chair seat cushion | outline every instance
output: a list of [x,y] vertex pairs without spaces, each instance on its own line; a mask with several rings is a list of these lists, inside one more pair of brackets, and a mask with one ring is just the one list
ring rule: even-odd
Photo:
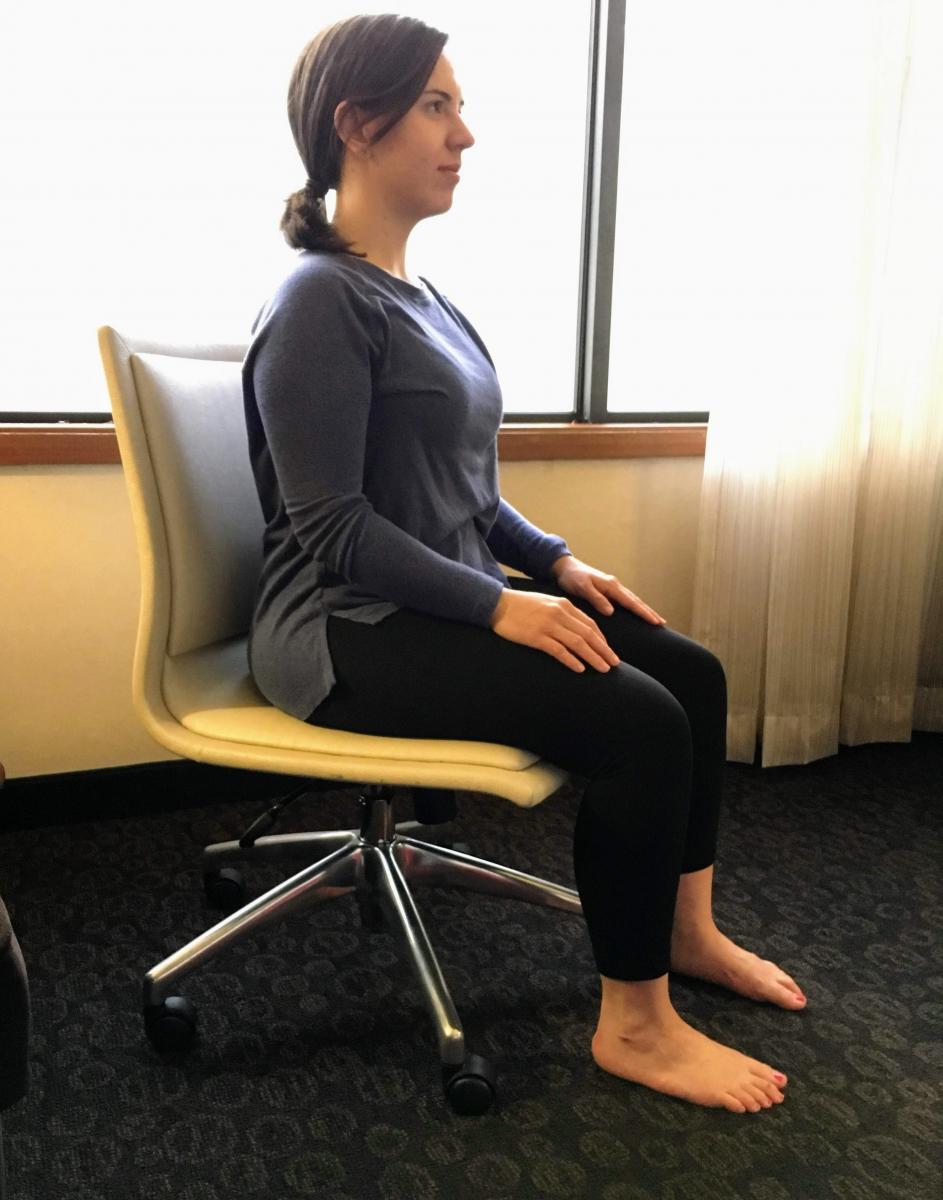
[[171,713],[191,732],[207,737],[282,750],[301,750],[354,758],[443,763],[459,763],[521,772],[539,761],[539,756],[529,751],[488,742],[444,739],[402,738],[362,734],[314,726],[289,715],[269,703],[255,685],[248,668],[247,638],[240,637],[167,658],[163,681],[164,700]]

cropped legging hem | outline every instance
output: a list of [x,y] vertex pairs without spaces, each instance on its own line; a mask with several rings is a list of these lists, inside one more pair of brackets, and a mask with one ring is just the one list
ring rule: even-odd
[[586,779],[575,823],[573,845],[574,874],[596,965],[602,976],[636,982],[666,974],[679,876],[711,865],[715,858],[726,749],[726,681],[720,661],[705,647],[666,626],[656,626],[620,605],[608,616],[549,582],[511,577],[510,587],[565,597],[593,619],[621,661],[605,673],[588,664],[578,673],[542,650],[510,641],[488,629],[402,607],[372,626],[331,615],[326,629],[336,680],[330,693],[307,719],[311,724],[378,735],[488,741],[522,748]]

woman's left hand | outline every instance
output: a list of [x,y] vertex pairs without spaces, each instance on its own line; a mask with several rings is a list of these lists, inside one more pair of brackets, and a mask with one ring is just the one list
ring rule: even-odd
[[570,594],[587,600],[602,613],[609,615],[614,611],[614,604],[618,603],[655,625],[666,625],[666,620],[658,614],[627,588],[613,575],[601,572],[571,555],[563,555],[551,565],[550,572],[560,588]]

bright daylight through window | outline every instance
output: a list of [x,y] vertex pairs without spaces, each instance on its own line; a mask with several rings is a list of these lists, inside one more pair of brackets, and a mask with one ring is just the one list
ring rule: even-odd
[[[427,0],[406,11],[450,35],[445,49],[465,98],[464,118],[474,136],[448,213],[419,222],[408,241],[408,269],[426,276],[470,318],[495,360],[507,421],[702,421],[736,362],[764,377],[789,340],[789,324],[832,309],[835,299],[808,264],[839,254],[846,214],[859,202],[863,139],[866,135],[867,27],[856,0],[798,0],[787,10],[769,0],[625,0],[538,2]],[[301,49],[321,27],[365,10],[354,0],[317,5],[285,0],[265,20],[227,20],[219,5],[168,0],[158,8],[94,0],[57,10],[10,4],[0,9],[0,144],[5,176],[0,241],[0,326],[5,341],[2,415],[109,413],[95,330],[106,323],[135,335],[248,343],[252,321],[295,254],[277,229],[285,198],[305,181],[286,115],[288,76]],[[597,7],[602,16],[597,46],[591,25]]]

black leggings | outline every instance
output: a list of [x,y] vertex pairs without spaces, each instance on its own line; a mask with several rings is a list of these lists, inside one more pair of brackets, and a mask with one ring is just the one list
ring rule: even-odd
[[564,596],[594,619],[621,662],[604,673],[587,663],[579,674],[542,650],[509,641],[489,629],[401,608],[373,626],[330,615],[326,633],[337,679],[333,690],[306,720],[327,727],[380,735],[488,741],[525,749],[587,779],[574,828],[574,871],[596,964],[601,975],[620,980],[651,980],[667,973],[679,875],[711,866],[715,856],[726,749],[726,681],[722,665],[709,650],[666,626],[655,626],[619,605],[608,616],[549,582],[510,577],[512,588]]

